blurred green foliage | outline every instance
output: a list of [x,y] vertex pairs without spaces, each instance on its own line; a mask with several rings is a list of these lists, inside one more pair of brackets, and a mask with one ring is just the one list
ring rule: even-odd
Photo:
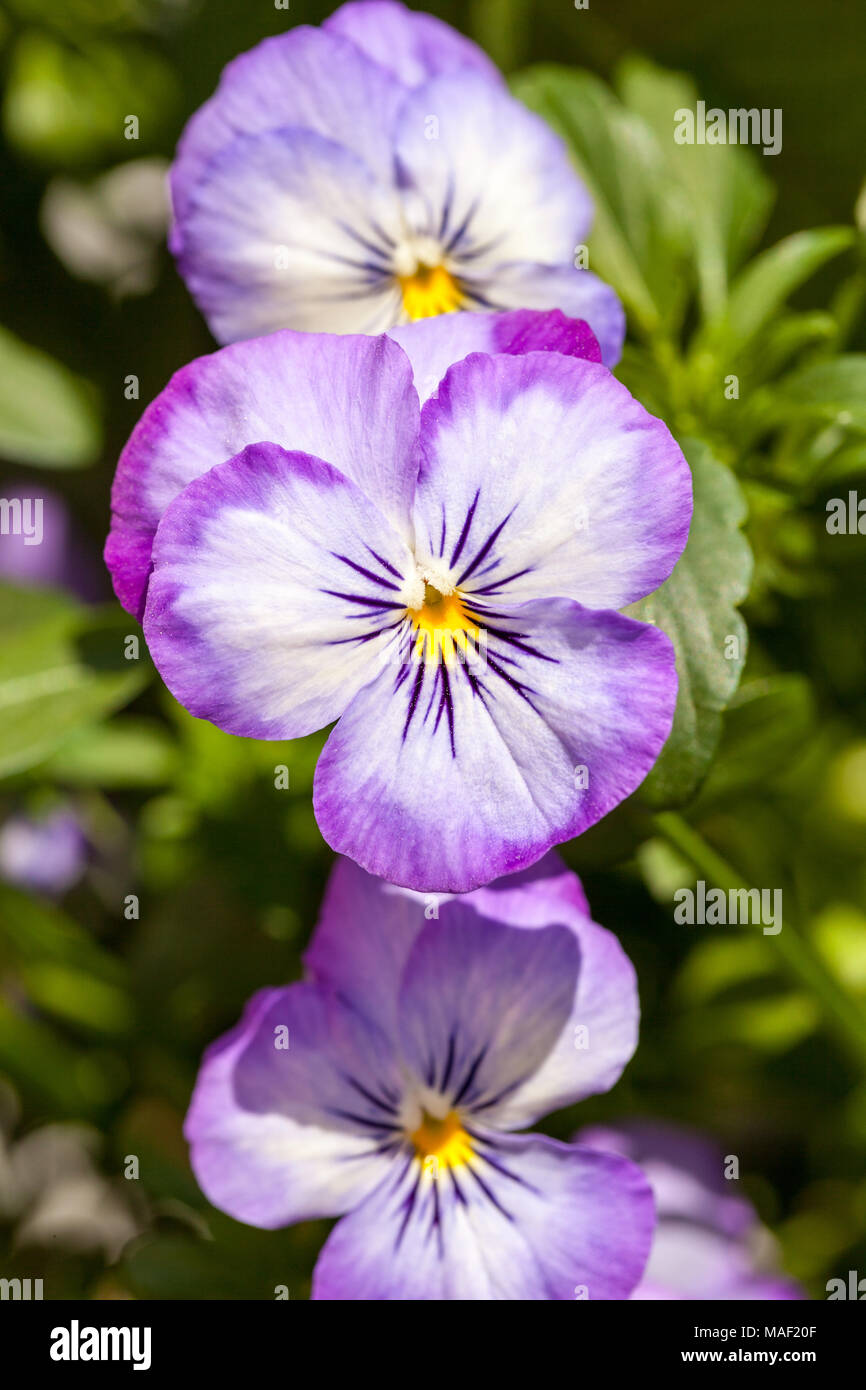
[[[670,581],[638,611],[670,632],[677,647],[682,689],[673,736],[641,792],[563,853],[583,876],[596,918],[618,934],[638,968],[643,1006],[642,1045],[614,1093],[552,1118],[549,1131],[566,1137],[579,1123],[649,1113],[709,1129],[740,1155],[746,1188],[781,1241],[787,1267],[820,1297],[827,1277],[866,1266],[866,655],[863,618],[866,540],[826,531],[827,500],[866,488],[866,378],[863,235],[852,219],[862,156],[863,62],[848,8],[833,5],[820,32],[810,5],[736,3],[703,15],[678,0],[577,11],[553,0],[476,0],[431,7],[470,29],[513,74],[514,91],[564,135],[597,203],[589,264],[616,287],[628,310],[630,337],[618,375],[679,436],[694,470],[697,515],[686,556]],[[242,1227],[207,1206],[189,1170],[180,1128],[200,1055],[256,988],[296,977],[330,864],[309,804],[320,737],[285,745],[242,742],[190,717],[168,697],[145,658],[126,660],[125,641],[138,627],[112,603],[88,606],[62,593],[6,586],[0,592],[0,817],[61,802],[74,808],[90,844],[89,870],[59,903],[0,886],[0,1172],[12,1171],[24,1139],[55,1144],[56,1123],[84,1122],[80,1160],[96,1195],[86,1228],[18,1238],[37,1197],[0,1184],[1,1272],[45,1277],[47,1297],[270,1298],[277,1283],[304,1298],[324,1224],[271,1234]],[[215,0],[70,0],[60,8],[11,0],[0,23],[5,208],[0,236],[0,455],[16,479],[48,469],[94,551],[105,534],[112,467],[137,414],[180,364],[213,346],[160,244],[152,243],[153,288],[132,298],[69,265],[65,243],[53,238],[46,195],[60,175],[82,184],[142,155],[170,157],[179,129],[235,53],[285,26],[285,12]],[[676,146],[671,113],[701,96],[724,106],[783,106],[786,147],[776,160],[736,147]],[[672,893],[696,878],[784,889],[786,927],[778,937],[747,927],[676,926]],[[318,22],[330,5],[292,6],[291,22]],[[289,768],[289,790],[274,785],[279,765]],[[138,117],[138,139],[127,140],[127,116]],[[763,42],[783,24],[788,44]]]

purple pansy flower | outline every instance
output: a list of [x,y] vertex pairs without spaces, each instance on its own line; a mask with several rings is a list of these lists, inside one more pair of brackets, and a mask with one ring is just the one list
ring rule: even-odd
[[85,870],[87,862],[87,842],[79,818],[69,809],[58,807],[44,815],[37,816],[20,813],[10,816],[0,827],[0,878],[26,891],[51,897],[60,897],[78,882]]
[[615,611],[659,587],[685,544],[691,512],[691,473],[665,425],[647,413],[600,363],[587,327],[551,313],[459,315],[393,330],[396,339],[283,333],[230,346],[183,369],[145,413],[120,460],[113,493],[114,521],[105,554],[121,601],[142,616],[149,649],[169,688],[187,709],[235,734],[264,739],[298,738],[339,719],[319,761],[313,794],[317,821],[328,844],[383,878],[418,890],[463,891],[528,866],[554,845],[581,833],[634,790],[651,768],[670,730],[677,685],[672,645],[662,632]]
[[701,1135],[675,1125],[639,1120],[612,1127],[602,1126],[586,1129],[577,1134],[574,1141],[631,1158],[641,1166],[653,1189],[658,1219],[646,1274],[631,1297],[640,1300],[795,1300],[807,1297],[802,1288],[776,1271],[773,1242],[750,1202],[734,1191],[735,1184],[724,1176],[726,1158],[717,1144]]
[[385,0],[365,0],[340,7],[319,29],[303,26],[266,40],[227,66],[215,95],[192,117],[183,135],[171,173],[174,222],[171,241],[181,272],[220,343],[285,329],[380,333],[394,324],[459,309],[557,308],[591,323],[609,365],[620,357],[625,319],[615,293],[587,270],[574,268],[575,247],[585,243],[593,217],[590,197],[572,167],[564,145],[542,121],[509,95],[500,75],[481,50],[436,18]]
[[630,1160],[518,1130],[551,1110],[612,1087],[636,1046],[638,1007],[634,970],[612,934],[591,922],[579,882],[552,854],[534,869],[458,899],[430,901],[375,879],[345,859],[337,862],[306,960],[308,981],[256,994],[237,1027],[210,1048],[204,1059],[185,1125],[194,1171],[209,1200],[237,1219],[269,1229],[312,1218],[342,1216],[321,1251],[314,1275],[313,1299],[346,1300],[622,1299],[628,1297],[642,1273],[653,1230],[653,1202],[645,1178]]

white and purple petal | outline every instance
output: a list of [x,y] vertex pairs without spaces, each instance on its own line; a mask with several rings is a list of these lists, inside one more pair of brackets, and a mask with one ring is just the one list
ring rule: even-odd
[[532,352],[521,357],[476,355],[453,366],[422,412],[421,439],[422,461],[415,501],[417,558],[439,570],[471,600],[493,604],[561,594],[592,608],[618,609],[656,589],[668,577],[686,542],[692,511],[692,477],[684,456],[664,423],[649,414],[601,364],[558,354]]
[[483,918],[465,903],[453,900],[444,908],[442,920],[425,923],[409,954],[399,986],[398,1023],[401,1056],[411,1073],[446,1106],[486,1122],[486,1117],[536,1071],[552,1049],[573,1009],[580,961],[578,944],[573,933],[563,926],[550,925],[531,932]]
[[416,1159],[408,1159],[363,1204],[336,1224],[318,1259],[313,1280],[313,1300],[528,1301],[616,1300],[628,1298],[643,1270],[653,1229],[653,1198],[639,1169],[624,1159],[537,1136],[492,1136],[477,1134],[472,1160],[433,1178]]
[[301,334],[288,329],[265,338],[237,344],[195,360],[180,370],[143,414],[120,458],[112,490],[112,527],[104,553],[119,600],[134,615],[141,616],[151,564],[154,533],[166,508],[192,480],[241,452],[247,446],[264,440],[325,459],[361,487],[406,540],[411,538],[411,509],[417,471],[418,403],[409,362],[401,349],[387,338]]
[[429,919],[450,925],[453,915],[471,934],[479,918],[531,930],[562,923],[576,936],[580,964],[571,1009],[553,1045],[534,1070],[487,1114],[487,1121],[505,1129],[522,1128],[546,1113],[612,1087],[636,1049],[639,1013],[635,971],[614,934],[593,922],[579,880],[552,851],[528,870],[502,878],[453,900],[446,894],[427,896],[399,888],[368,873],[348,859],[339,857],[332,870],[318,923],[304,960],[313,977],[328,983],[397,1042],[397,998],[399,983],[414,945]]
[[418,234],[434,238],[443,249],[443,262],[459,276],[464,272],[483,277],[503,262],[526,261],[572,264],[575,245],[586,239],[592,220],[592,201],[573,169],[564,144],[540,118],[484,78],[466,72],[434,78],[408,94],[395,125],[398,180],[411,228]]
[[568,600],[536,600],[506,612],[488,607],[481,616],[489,638],[480,670],[476,661],[404,663],[383,671],[354,697],[321,753],[314,782],[314,809],[321,832],[332,848],[388,880],[423,892],[463,892],[533,864],[551,847],[581,833],[637,788],[655,761],[671,727],[677,684],[672,645],[661,631],[614,613],[589,611]]
[[185,223],[195,190],[209,174],[213,158],[239,135],[259,135],[284,127],[306,129],[332,140],[362,160],[372,174],[390,180],[393,164],[391,126],[406,92],[389,71],[363,53],[332,24],[321,29],[303,26],[267,39],[232,61],[223,71],[217,91],[190,119],[181,137],[170,177],[175,220],[171,246],[180,252],[185,239]]
[[389,1175],[394,1159],[398,1078],[393,1075],[390,1054],[378,1029],[349,1009],[334,992],[303,983],[286,989],[263,990],[250,1001],[239,1025],[210,1047],[202,1063],[185,1124],[195,1176],[210,1202],[239,1220],[270,1229],[302,1220],[337,1215],[354,1207]]
[[402,576],[413,570],[411,553],[363,491],[327,462],[271,444],[257,444],[193,481],[165,512],[154,539],[154,560],[143,624],[149,651],[169,689],[190,712],[234,734],[265,739],[293,738],[318,730],[338,717],[357,692],[376,677],[405,617]]
[[183,223],[183,248],[179,255],[179,268],[218,342],[225,343],[263,335],[288,326],[301,331],[381,333],[399,318],[403,301],[391,266],[402,228],[398,204],[391,191],[354,153],[318,133],[294,127],[282,127],[252,135],[239,135],[217,152],[190,196]]

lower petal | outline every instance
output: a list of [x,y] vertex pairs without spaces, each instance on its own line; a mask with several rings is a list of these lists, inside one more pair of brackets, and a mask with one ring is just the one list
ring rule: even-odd
[[469,1162],[433,1177],[415,1159],[407,1161],[395,1178],[389,1178],[356,1210],[339,1222],[324,1246],[315,1269],[312,1296],[314,1300],[519,1301],[625,1300],[640,1279],[650,1244],[653,1221],[652,1197],[639,1169],[623,1159],[530,1135],[477,1139]]
[[315,775],[314,808],[321,831],[331,847],[393,883],[428,892],[464,892],[533,864],[551,847],[581,833],[637,788],[655,761],[671,728],[677,683],[672,646],[663,632],[613,613],[589,611],[566,599],[523,603],[508,617],[498,617],[480,671],[463,661],[386,668],[354,698],[326,744]]

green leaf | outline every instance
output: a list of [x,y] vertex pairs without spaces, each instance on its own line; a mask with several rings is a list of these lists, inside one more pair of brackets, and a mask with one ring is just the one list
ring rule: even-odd
[[654,135],[642,119],[626,109],[600,80],[589,73],[552,65],[530,67],[514,79],[513,90],[518,97],[547,120],[566,141],[578,170],[594,198],[595,216],[590,246],[590,267],[617,290],[631,318],[647,335],[679,322],[688,289],[685,264],[685,239],[682,211],[666,177],[665,162]]
[[713,458],[706,444],[692,439],[682,446],[692,468],[694,484],[694,513],[687,547],[669,579],[655,592],[628,610],[637,619],[654,623],[670,636],[676,652],[679,689],[672,731],[655,766],[642,786],[640,797],[655,808],[682,804],[692,796],[709,767],[721,734],[723,712],[737,689],[746,655],[747,636],[744,622],[736,609],[748,594],[753,562],[749,545],[739,529],[746,517],[746,501],[732,472]]
[[[161,56],[143,44],[128,42],[121,44],[91,38],[84,48],[79,42],[67,43],[38,30],[27,30],[13,51],[3,109],[3,125],[7,141],[27,156],[58,165],[93,164],[110,156],[153,147],[165,130],[177,106],[178,89],[174,74]],[[133,115],[139,124],[134,142],[127,138],[127,119]]]
[[101,449],[101,432],[91,388],[50,357],[21,341],[7,330],[0,328],[0,455],[15,462],[54,468],[80,467],[93,462]]
[[38,770],[47,777],[68,785],[110,788],[123,787],[154,787],[164,785],[173,779],[179,764],[178,746],[159,721],[124,717],[110,722],[77,730]]
[[812,689],[806,677],[791,673],[749,682],[735,694],[724,717],[724,728],[716,757],[701,790],[699,799],[701,806],[733,796],[767,781],[793,764],[804,754],[814,727],[816,708]]
[[55,751],[74,730],[124,705],[139,692],[150,675],[147,662],[124,660],[124,636],[130,620],[116,609],[89,609],[60,594],[19,590],[0,585],[0,628],[5,632],[0,654],[0,777],[7,777],[42,762]]
[[833,423],[861,432],[866,431],[866,355],[852,353],[814,363],[795,372],[783,380],[775,390],[771,410],[778,419],[808,418],[823,422]]
[[694,352],[699,353],[711,348],[729,354],[739,353],[773,320],[792,293],[828,261],[855,245],[854,230],[843,226],[808,230],[793,234],[757,256],[735,280],[724,308],[697,339]]
[[691,78],[662,69],[640,56],[624,58],[616,72],[616,85],[626,105],[652,129],[665,164],[664,176],[655,193],[659,201],[671,199],[673,190],[678,194],[691,244],[704,313],[711,314],[724,303],[729,273],[740,263],[764,227],[773,196],[772,185],[763,172],[754,154],[736,145],[681,145],[674,140],[675,114],[679,109],[695,109],[698,93]]

